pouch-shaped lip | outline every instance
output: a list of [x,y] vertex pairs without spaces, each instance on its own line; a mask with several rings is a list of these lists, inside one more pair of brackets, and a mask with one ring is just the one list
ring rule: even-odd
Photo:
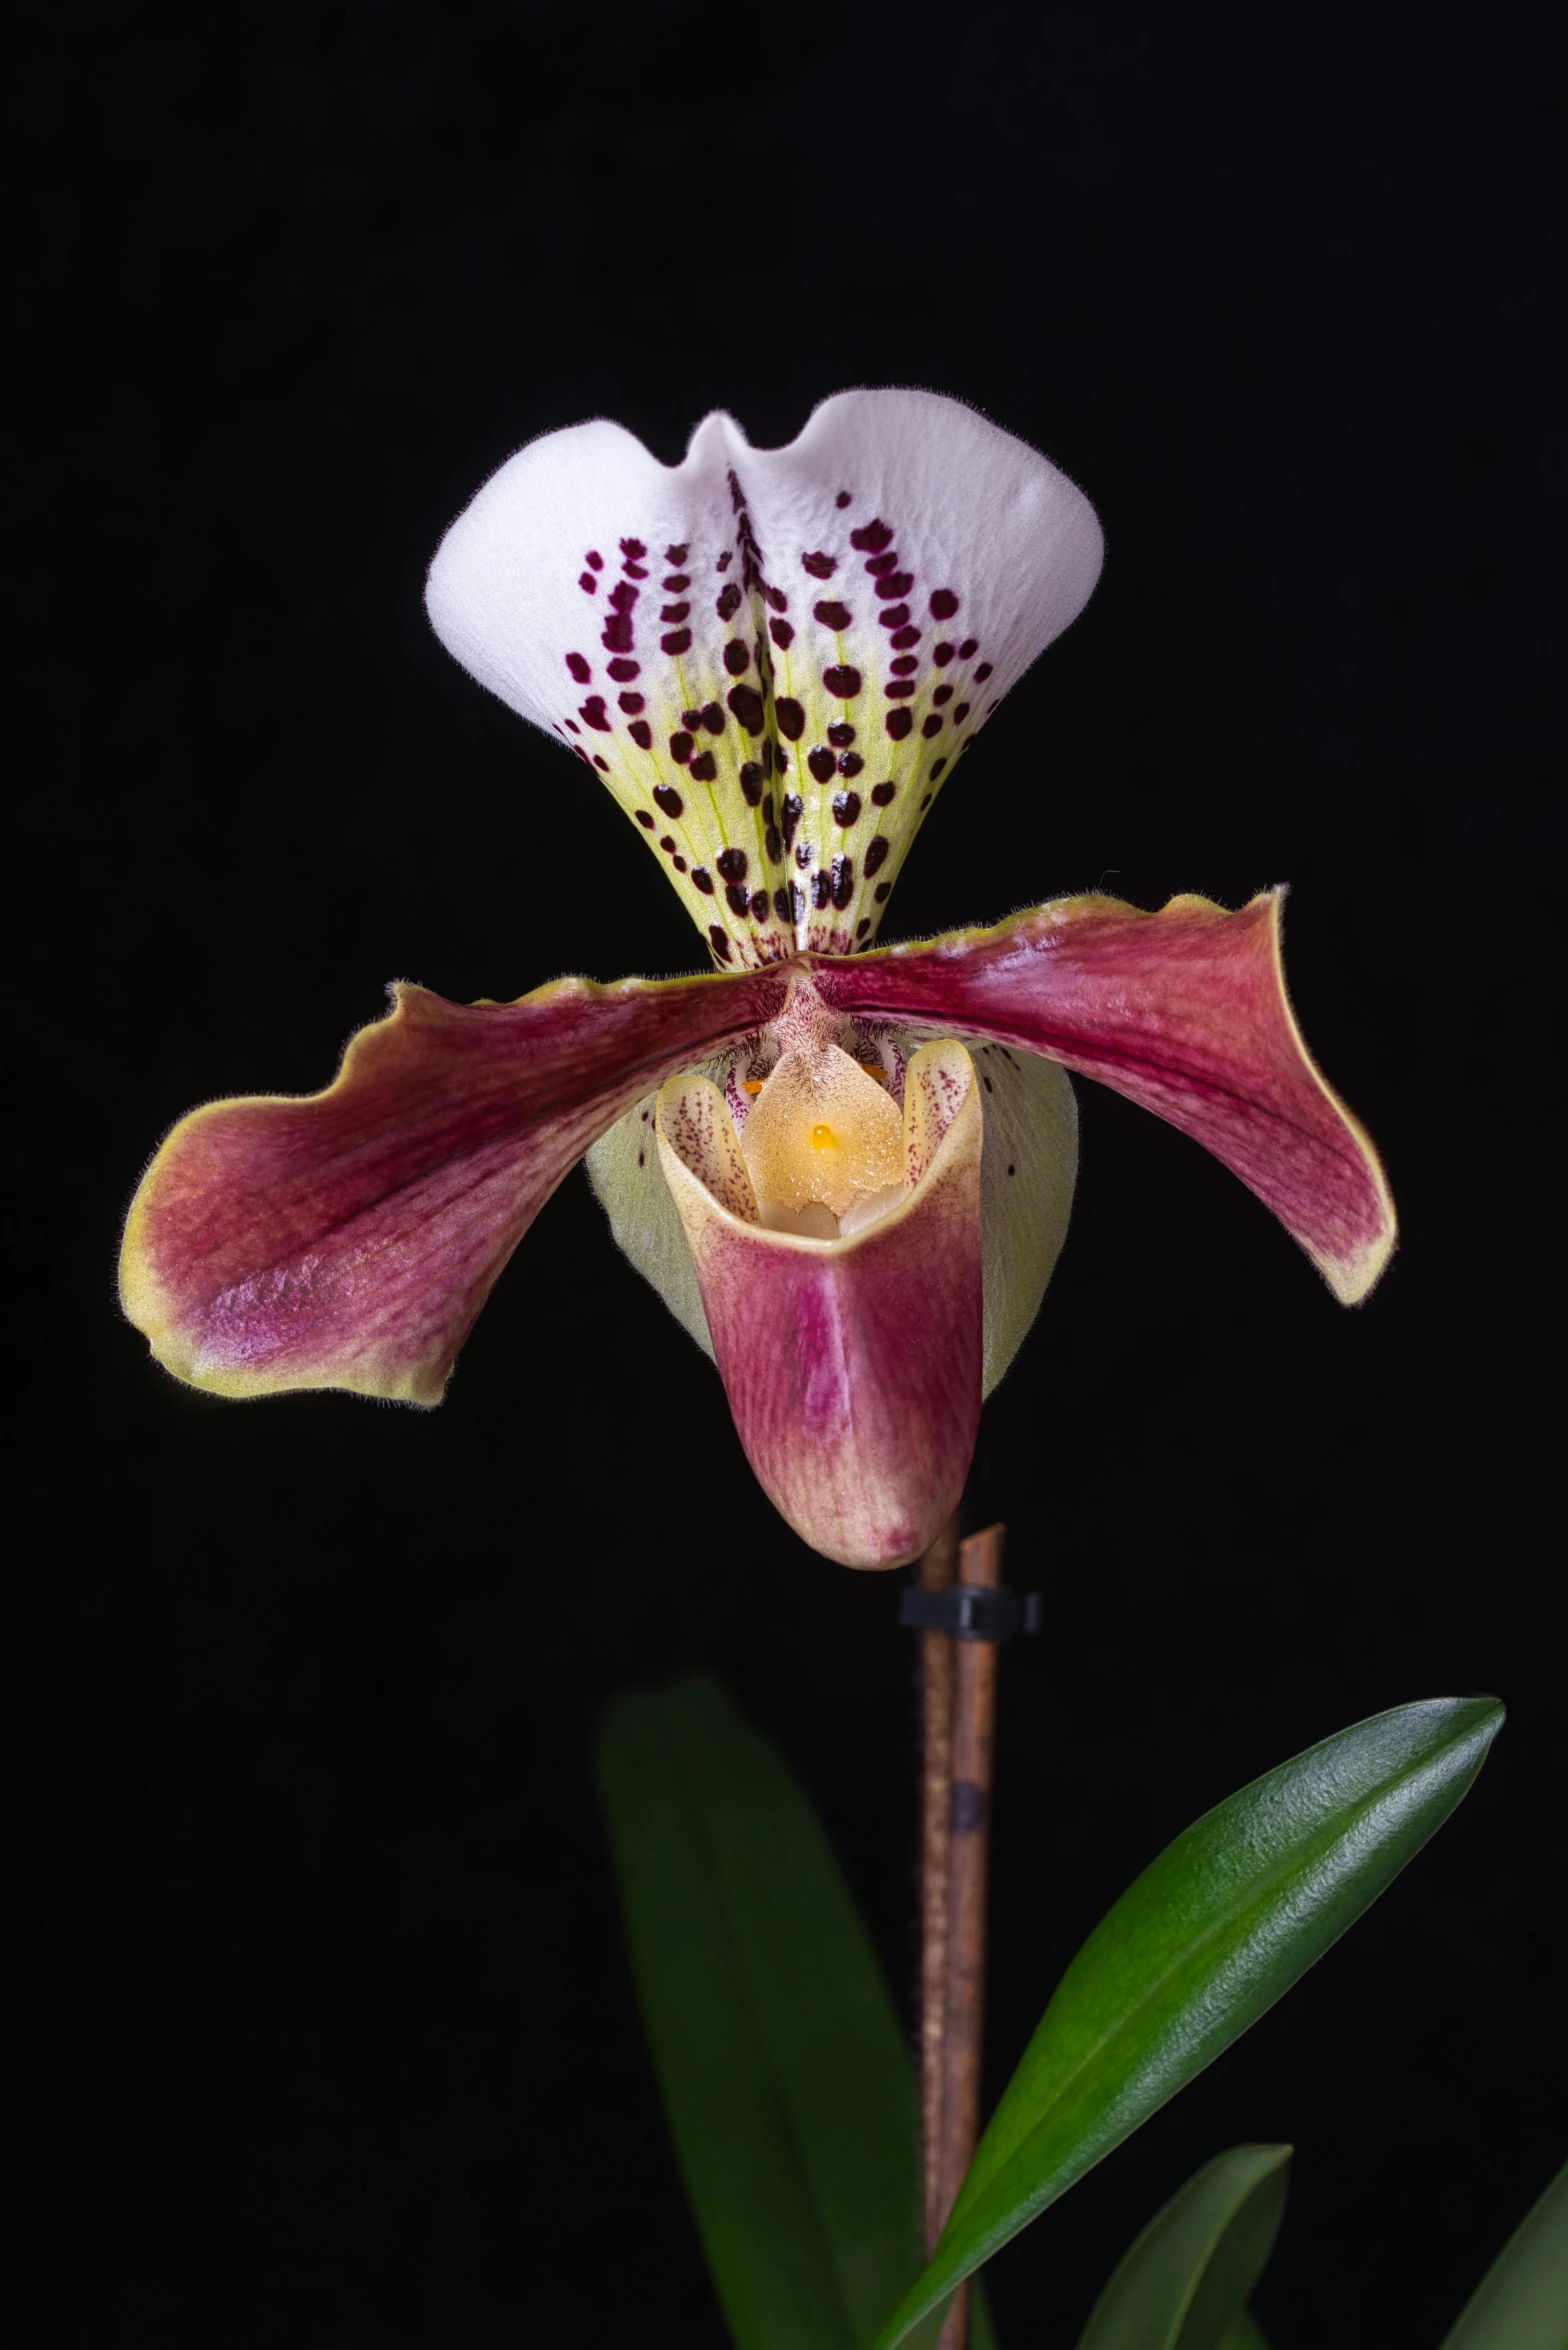
[[974,1068],[964,1047],[943,1041],[923,1048],[910,1064],[905,1091],[906,1198],[874,1222],[838,1239],[818,1240],[762,1227],[722,1096],[706,1077],[674,1077],[660,1093],[656,1125],[664,1171],[688,1238],[717,1362],[738,1432],[753,1470],[781,1514],[810,1545],[846,1566],[902,1565],[923,1550],[958,1503],[979,1426],[983,1343],[980,1177],[983,1125]]

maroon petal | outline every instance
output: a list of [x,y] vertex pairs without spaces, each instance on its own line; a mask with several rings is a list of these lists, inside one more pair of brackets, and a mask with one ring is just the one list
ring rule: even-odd
[[588,1146],[635,1100],[698,1053],[753,1029],[778,1011],[787,987],[782,977],[749,973],[660,982],[560,980],[512,1004],[455,1005],[418,987],[398,986],[392,1012],[351,1039],[335,1083],[311,1098],[255,1097],[219,1102],[193,1112],[170,1132],[142,1182],[127,1221],[120,1271],[123,1308],[170,1370],[189,1383],[233,1396],[327,1386],[427,1404],[438,1401],[456,1355],[493,1283],[538,1209]]
[[906,1199],[878,1221],[841,1240],[813,1240],[761,1227],[723,1098],[704,1077],[672,1078],[659,1099],[660,1156],[691,1247],[718,1366],[746,1455],[769,1497],[805,1541],[842,1564],[875,1568],[902,1564],[925,1548],[958,1503],[976,1439],[981,1404],[982,1324],[980,1186],[982,1119],[974,1070],[961,1046],[929,1045],[911,1064],[905,1095]]
[[1357,1302],[1373,1287],[1395,1245],[1395,1216],[1384,1174],[1368,1136],[1323,1080],[1307,1052],[1285,993],[1280,947],[1283,890],[1261,894],[1234,914],[1198,896],[1180,895],[1155,915],[1102,896],[1059,900],[995,927],[813,966],[819,993],[838,1010],[1016,1045],[1106,1083],[1200,1141],[1266,1203],[1316,1263],[1342,1302]]

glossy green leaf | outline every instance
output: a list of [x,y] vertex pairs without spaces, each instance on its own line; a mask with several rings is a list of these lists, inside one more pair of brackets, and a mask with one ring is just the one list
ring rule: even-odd
[[1499,2255],[1444,2342],[1441,2350],[1568,2350],[1568,2168],[1562,2168]]
[[[638,1996],[679,2164],[720,2301],[737,2350],[860,2350],[921,2266],[919,2120],[909,2040],[848,1886],[809,1800],[771,1744],[747,1725],[715,1683],[694,1677],[657,1693],[624,1698],[606,1712],[597,1770]],[[975,2350],[991,2350],[984,2310],[977,2312]]]
[[1249,2310],[1242,2310],[1234,2319],[1222,2338],[1217,2350],[1269,2350],[1269,2345],[1256,2319]]
[[1126,2253],[1105,2288],[1080,2339],[1079,2350],[1221,2350],[1273,2248],[1284,2207],[1291,2148],[1281,2145],[1233,2147],[1200,2169],[1152,2219]]
[[1346,1730],[1274,1770],[1207,1814],[1165,1849],[1101,1922],[1070,1964],[980,2144],[936,2255],[878,2338],[878,2350],[890,2350],[957,2286],[1247,2029],[1348,1927],[1448,1817],[1471,1783],[1504,1716],[1495,1699],[1435,1700],[1403,1707]]

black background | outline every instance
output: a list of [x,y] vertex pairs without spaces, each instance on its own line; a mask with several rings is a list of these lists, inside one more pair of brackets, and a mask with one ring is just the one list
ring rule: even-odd
[[1089,613],[1005,705],[911,861],[887,930],[903,936],[1101,883],[1140,904],[1292,881],[1288,967],[1308,1038],[1383,1145],[1404,1219],[1404,1249],[1370,1305],[1345,1314],[1254,1201],[1181,1137],[1088,1086],[1075,1226],[1039,1327],[984,1419],[971,1515],[1009,1520],[1014,1574],[1047,1593],[1047,1637],[1005,1656],[989,2077],[999,2087],[1076,1941],[1167,1837],[1252,1774],[1360,1715],[1420,1694],[1495,1688],[1513,1719],[1470,1801],[1411,1873],[1278,2011],[995,2265],[1003,2341],[1069,2343],[1115,2254],[1191,2166],[1240,2137],[1297,2142],[1293,2208],[1258,2306],[1278,2350],[1432,2343],[1567,2147],[1561,1566],[1534,1515],[1523,1322],[1542,1273],[1530,1198],[1546,1162],[1547,798],[1562,626],[1550,592],[1552,157],[1564,62],[1543,10],[1311,12],[847,5],[821,17],[657,0],[557,14],[506,5],[285,6],[177,18],[150,7],[62,6],[35,18],[19,72],[37,413],[16,440],[13,735],[39,716],[12,896],[13,1038],[38,1047],[11,1356],[24,1373],[16,1511],[35,1472],[43,1503],[11,1572],[25,1734],[12,1873],[33,1968],[12,2017],[36,2066],[25,2141],[49,2296],[29,2340],[356,2350],[722,2342],[663,2136],[618,1945],[587,1766],[597,1708],[618,1688],[706,1664],[783,1743],[827,1814],[900,1988],[913,1976],[911,1662],[890,1578],[854,1577],[804,1552],[752,1486],[710,1368],[616,1255],[580,1174],[545,1209],[429,1417],[323,1395],[239,1408],[177,1390],[113,1313],[116,1226],[159,1132],[214,1093],[316,1088],[397,973],[458,999],[700,961],[686,917],[613,804],[451,664],[422,620],[422,570],[448,518],[519,441],[594,412],[618,415],[668,461],[712,405],[774,444],[844,383],[912,380],[963,395],[1055,456],[1100,506],[1111,556]]

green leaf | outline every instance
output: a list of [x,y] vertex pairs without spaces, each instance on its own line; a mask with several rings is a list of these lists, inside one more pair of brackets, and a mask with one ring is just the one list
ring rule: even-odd
[[1085,2328],[1077,2350],[1222,2350],[1273,2248],[1284,2207],[1291,2148],[1282,2145],[1240,2146],[1220,2155],[1195,2174],[1144,2228],[1113,2273]]
[[1164,1851],[1103,1919],[1069,1966],[979,2146],[935,2256],[878,2338],[877,2350],[892,2350],[931,2309],[1254,2023],[1366,1908],[1445,1820],[1469,1787],[1504,1716],[1493,1698],[1434,1700],[1394,1710],[1340,1733],[1266,1775],[1199,1820]]
[[1242,2310],[1234,2319],[1221,2340],[1217,2350],[1269,2350],[1268,2341],[1250,2310]]
[[860,2350],[921,2265],[919,2118],[908,2039],[854,1901],[811,1804],[771,1744],[747,1726],[715,1683],[692,1677],[663,1692],[620,1699],[606,1714],[597,1765],[637,1990],[678,2158],[721,2305],[738,2350]]
[[1568,2168],[1565,2164],[1510,2239],[1444,2341],[1442,2350],[1568,2350]]

